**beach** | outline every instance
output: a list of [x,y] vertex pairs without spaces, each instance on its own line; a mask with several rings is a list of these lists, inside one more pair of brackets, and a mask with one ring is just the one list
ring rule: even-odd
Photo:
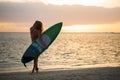
[[69,70],[61,70],[49,71],[51,70],[45,71],[41,71],[37,73],[32,73],[32,74],[28,71],[17,72],[16,70],[16,72],[12,72],[0,73],[0,80],[120,80],[120,67],[99,67],[95,68],[84,68]]

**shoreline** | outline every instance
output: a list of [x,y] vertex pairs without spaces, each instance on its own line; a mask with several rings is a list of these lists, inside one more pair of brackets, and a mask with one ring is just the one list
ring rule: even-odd
[[31,74],[31,73],[27,71],[21,72],[14,72],[4,73],[0,73],[0,80],[120,80],[120,67],[101,67],[97,68],[85,68],[69,70],[64,70],[48,71],[40,71],[39,73],[35,73]]
[[[107,63],[105,64],[98,64],[90,65],[86,65],[76,66],[78,65],[74,66],[70,66],[66,65],[67,66],[63,65],[55,65],[45,66],[41,65],[39,66],[39,70],[43,72],[46,71],[52,71],[65,70],[71,70],[82,69],[93,68],[97,68],[110,67],[120,67],[120,63]],[[22,67],[18,67],[6,68],[0,68],[0,75],[1,73],[5,73],[18,72],[25,72],[29,71],[29,73],[32,69],[32,66],[27,66],[27,67],[26,69],[23,65]]]

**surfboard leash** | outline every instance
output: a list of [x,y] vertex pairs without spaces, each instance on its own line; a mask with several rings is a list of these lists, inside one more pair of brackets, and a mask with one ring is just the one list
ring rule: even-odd
[[31,72],[28,68],[25,63],[23,63],[26,69],[30,72]]

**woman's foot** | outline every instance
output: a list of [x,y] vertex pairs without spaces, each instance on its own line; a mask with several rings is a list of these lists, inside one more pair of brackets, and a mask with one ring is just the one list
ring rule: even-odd
[[39,68],[36,68],[36,72],[38,73]]

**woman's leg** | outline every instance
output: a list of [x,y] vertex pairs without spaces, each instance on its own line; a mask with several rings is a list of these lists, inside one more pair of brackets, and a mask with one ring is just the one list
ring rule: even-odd
[[36,58],[35,61],[35,69],[37,73],[38,71],[38,58]]
[[35,69],[35,58],[33,62],[33,66],[32,73],[33,73]]
[[32,71],[32,73],[33,73],[35,69],[37,73],[38,71],[38,58],[36,58],[35,60],[34,58],[34,63]]

